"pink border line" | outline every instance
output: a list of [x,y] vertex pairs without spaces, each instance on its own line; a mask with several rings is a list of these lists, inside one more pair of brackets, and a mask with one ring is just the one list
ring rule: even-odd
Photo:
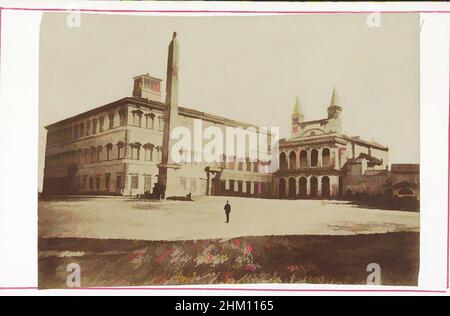
[[[136,290],[151,291],[174,290],[197,291],[243,291],[266,292],[276,291],[283,292],[354,292],[364,292],[381,293],[385,292],[404,293],[446,293],[446,290],[440,290],[400,289],[359,289],[279,289],[257,288],[228,288],[198,287],[194,288],[178,287],[83,287],[78,288],[45,289],[40,289],[43,290],[93,290]],[[0,287],[0,290],[22,290],[39,289],[38,287]]]
[[3,8],[1,6],[0,9],[0,71],[1,69],[1,61],[2,53],[1,55],[2,49],[2,40],[1,42],[2,38],[2,12]]
[[[399,14],[404,13],[450,13],[450,10],[422,10],[400,11],[363,10],[357,11],[263,11],[241,10],[147,10],[91,9],[73,9],[51,8],[36,8],[4,7],[0,7],[0,60],[1,62],[2,36],[2,10],[23,11],[60,12],[82,12],[87,13],[91,12],[118,13],[214,13],[247,14],[357,14],[378,12],[385,14],[395,13]],[[450,264],[450,170],[450,88],[449,91],[449,130],[448,153],[448,197],[447,242],[447,261],[446,290],[412,290],[404,289],[394,290],[346,289],[264,289],[242,288],[194,288],[160,287],[94,287],[66,289],[64,290],[163,290],[183,290],[194,291],[198,290],[211,291],[257,291],[264,292],[268,291],[287,292],[370,292],[422,293],[446,293],[450,286],[450,276],[449,272]],[[38,287],[0,287],[0,290],[34,290],[39,289]]]
[[448,202],[447,227],[447,280],[446,285],[447,291],[449,288],[449,283],[450,259],[450,40],[449,42],[449,118],[448,122],[449,126],[448,125],[449,130],[448,137],[449,137],[448,142]]
[[450,13],[450,10],[425,10],[395,11],[366,10],[354,11],[350,10],[344,11],[302,11],[288,10],[284,11],[260,10],[256,11],[252,10],[136,10],[130,9],[126,10],[120,9],[81,9],[45,8],[34,8],[12,7],[4,7],[5,10],[28,11],[41,11],[46,12],[50,11],[57,12],[63,12],[67,11],[74,12],[97,12],[120,13],[229,13],[233,14],[237,13],[246,14],[300,14],[298,13],[307,14],[342,14],[365,13],[371,13],[375,12],[384,13]]

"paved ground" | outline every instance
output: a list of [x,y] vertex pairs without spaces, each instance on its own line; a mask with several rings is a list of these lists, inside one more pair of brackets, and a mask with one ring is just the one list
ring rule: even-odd
[[180,201],[146,201],[120,197],[88,197],[84,198],[68,198],[39,201],[39,238],[64,237],[75,237],[109,239],[170,240],[187,240],[221,238],[226,239],[244,236],[285,235],[344,235],[412,231],[419,232],[419,213],[363,208],[342,201],[275,200],[229,197],[232,207],[231,222],[226,225],[223,207],[226,197],[207,197],[197,198],[194,202]]

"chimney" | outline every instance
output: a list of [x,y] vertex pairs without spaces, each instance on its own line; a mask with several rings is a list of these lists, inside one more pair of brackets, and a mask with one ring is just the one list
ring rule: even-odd
[[162,80],[158,78],[152,77],[147,74],[140,75],[133,78],[134,82],[133,97],[139,98],[161,102],[161,84]]

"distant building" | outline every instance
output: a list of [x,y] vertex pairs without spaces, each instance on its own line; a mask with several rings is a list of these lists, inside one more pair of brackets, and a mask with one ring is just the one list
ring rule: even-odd
[[358,137],[350,137],[342,133],[342,113],[343,109],[336,90],[334,88],[330,104],[327,109],[327,118],[319,120],[306,121],[298,97],[292,115],[292,130],[290,138],[280,140],[280,155],[279,159],[280,169],[274,174],[275,186],[275,195],[281,198],[310,197],[314,198],[321,197],[329,198],[341,196],[345,191],[345,181],[343,171],[344,165],[350,160],[357,160],[365,157],[369,159],[369,163],[364,166],[374,171],[386,171],[388,164],[388,148],[377,143],[363,140]]

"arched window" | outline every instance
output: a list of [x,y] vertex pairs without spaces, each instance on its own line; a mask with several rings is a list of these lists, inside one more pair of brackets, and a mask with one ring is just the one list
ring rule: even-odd
[[321,181],[322,183],[321,192],[322,190],[322,197],[329,197],[330,195],[330,180],[328,176],[323,176]]
[[299,193],[300,197],[305,198],[307,195],[307,179],[305,177],[301,177],[299,180]]
[[326,148],[322,149],[322,166],[325,167],[329,167],[331,166],[330,149]]
[[143,146],[144,148],[144,160],[149,161],[153,161],[153,153],[154,145],[150,143],[148,143]]
[[131,156],[130,158],[133,159],[139,160],[140,158],[140,152],[141,144],[138,142],[134,142],[136,143],[130,144]]
[[104,117],[102,116],[100,116],[98,120],[99,124],[99,132],[103,132],[104,126]]
[[91,122],[89,119],[86,123],[86,136],[90,135],[91,131],[90,128],[91,130]]
[[154,124],[155,114],[153,113],[147,113],[149,114],[145,114],[146,121],[145,126],[145,127],[150,129],[154,129]]
[[127,115],[127,110],[124,108],[120,110],[119,113],[120,126],[122,126],[126,125]]
[[98,147],[97,145],[97,153],[96,158],[97,162],[101,161],[102,155],[103,147],[99,145]]
[[118,154],[117,158],[119,159],[123,159],[124,157],[124,143],[120,141],[117,144],[117,150]]
[[97,123],[98,123],[97,119],[93,119],[92,122],[92,134],[96,134],[97,132]]
[[296,155],[295,151],[291,151],[289,155],[289,166],[291,170],[295,170],[297,168],[296,165]]
[[110,143],[109,142],[106,146],[106,160],[111,160],[112,158],[112,151],[113,145]]
[[143,112],[140,110],[134,110],[132,111],[133,117],[133,125],[141,127],[142,121],[142,116]]
[[318,165],[318,150],[316,149],[312,149],[311,152],[311,167],[317,167]]
[[108,116],[109,120],[109,129],[115,128],[114,127],[114,120],[115,116],[114,112],[111,112],[111,114],[110,112]]
[[317,197],[318,193],[318,181],[317,177],[312,176],[310,180],[310,196],[313,197]]
[[90,152],[90,159],[91,163],[98,161],[95,159],[97,158],[96,153],[96,147],[92,146],[91,145]]
[[308,165],[307,160],[307,151],[305,150],[301,150],[300,155],[300,168],[307,168]]
[[279,155],[280,170],[286,170],[287,168],[287,161],[286,154],[283,152],[282,151]]

